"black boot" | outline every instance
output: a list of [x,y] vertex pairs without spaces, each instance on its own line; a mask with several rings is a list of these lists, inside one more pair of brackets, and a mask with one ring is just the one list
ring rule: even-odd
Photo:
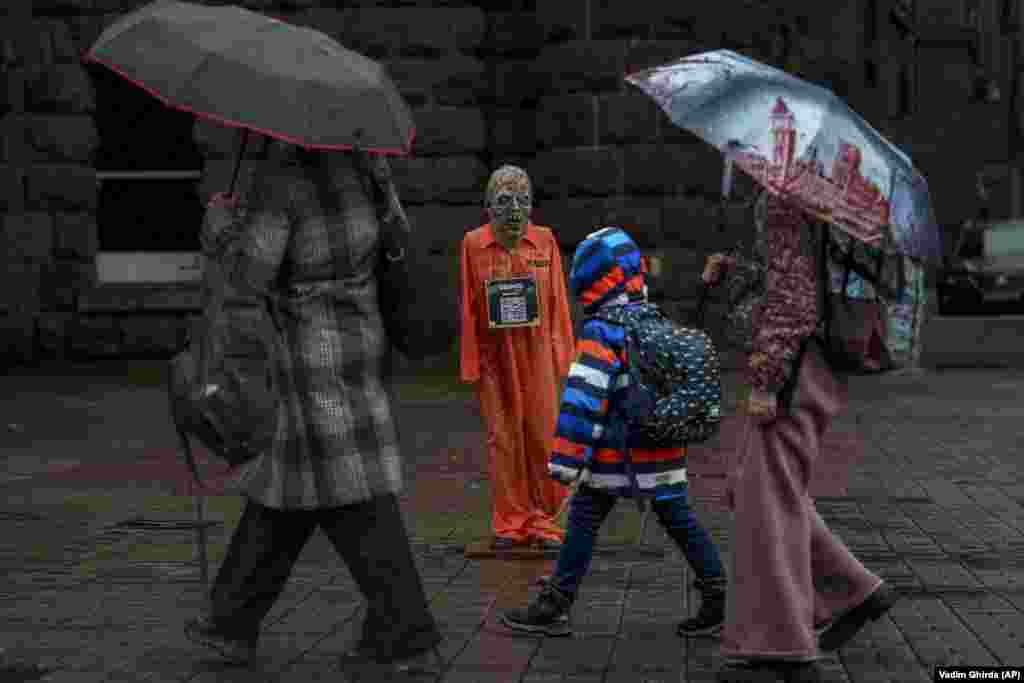
[[517,631],[555,636],[568,636],[572,634],[569,618],[571,600],[548,582],[546,583],[537,598],[526,609],[510,610],[501,615],[500,621],[506,626]]
[[861,603],[833,621],[819,637],[819,646],[821,650],[827,652],[840,649],[862,629],[868,621],[876,621],[892,608],[899,598],[899,594],[888,583],[883,583]]
[[716,679],[718,683],[823,683],[826,679],[823,671],[818,662],[814,661],[804,662],[792,662],[776,660],[758,660],[754,661],[732,660],[724,663],[721,669],[717,672]]
[[701,604],[697,614],[681,623],[677,629],[677,634],[682,637],[715,636],[719,634],[723,628],[726,587],[726,578],[722,576],[704,580],[698,579],[694,581],[694,586],[701,594]]

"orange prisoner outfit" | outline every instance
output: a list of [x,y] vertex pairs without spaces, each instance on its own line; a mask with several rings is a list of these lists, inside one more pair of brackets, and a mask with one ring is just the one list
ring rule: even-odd
[[[561,541],[564,533],[552,520],[568,490],[549,477],[547,466],[558,411],[557,398],[559,378],[566,376],[573,359],[574,340],[560,253],[551,229],[529,224],[523,237],[512,253],[496,242],[489,223],[464,236],[461,255],[461,380],[476,384],[481,411],[486,425],[492,501],[492,523],[495,536],[521,541],[531,539]],[[537,326],[489,330],[484,284],[487,279],[528,276],[533,275],[537,282],[540,322]]]

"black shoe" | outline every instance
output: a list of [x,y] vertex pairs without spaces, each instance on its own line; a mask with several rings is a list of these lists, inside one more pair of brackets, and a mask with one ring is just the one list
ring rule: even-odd
[[357,682],[376,683],[382,681],[439,681],[444,671],[444,661],[436,646],[429,650],[396,662],[379,662],[357,651],[347,652],[341,656],[341,671],[346,675],[346,682]]
[[229,661],[240,664],[248,663],[255,653],[259,637],[245,638],[240,638],[228,635],[219,630],[208,617],[202,616],[187,621],[185,625],[185,636],[192,642],[212,649]]
[[835,619],[824,633],[819,637],[819,649],[828,652],[838,650],[853,638],[865,625],[869,620],[874,621],[883,616],[897,601],[899,597],[898,593],[886,583],[882,583],[878,588],[861,603]]
[[818,663],[814,661],[806,662],[794,662],[774,660],[753,660],[749,661],[727,661],[716,675],[716,680],[720,683],[822,683],[826,680]]
[[681,623],[677,628],[677,634],[681,637],[710,637],[719,635],[722,631],[724,619],[726,577],[717,577],[713,579],[697,580],[693,584],[701,594],[701,604],[697,614]]
[[569,620],[569,612],[571,605],[569,599],[549,583],[542,590],[536,599],[526,609],[510,610],[501,615],[500,620],[503,625],[516,631],[557,637],[570,636],[572,632]]
[[786,683],[823,683],[827,680],[821,667],[817,662],[809,662],[790,665],[785,675],[785,679]]

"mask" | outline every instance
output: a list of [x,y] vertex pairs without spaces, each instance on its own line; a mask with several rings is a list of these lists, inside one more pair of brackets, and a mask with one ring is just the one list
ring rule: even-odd
[[511,166],[503,166],[492,175],[487,187],[487,206],[494,227],[499,236],[507,241],[515,240],[521,237],[526,228],[532,208],[532,191],[528,177],[524,170]]
[[490,207],[496,222],[505,225],[524,225],[528,221],[532,206],[532,196],[527,192],[499,191],[495,196]]

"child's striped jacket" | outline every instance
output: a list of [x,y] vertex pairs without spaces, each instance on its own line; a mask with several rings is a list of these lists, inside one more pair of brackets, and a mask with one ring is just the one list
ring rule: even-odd
[[[626,421],[617,413],[629,381],[624,349],[625,340],[623,327],[599,320],[586,319],[577,340],[576,359],[570,369],[560,408],[549,466],[552,478],[570,484],[588,459],[590,472],[588,485],[622,496],[632,497],[632,488],[627,473],[622,446]],[[570,290],[583,304],[586,315],[593,315],[606,306],[646,302],[645,276],[638,247],[625,232],[617,228],[607,228],[591,235],[578,247],[570,276]],[[641,496],[661,497],[681,493],[686,484],[685,451],[684,447],[658,448],[647,442],[641,433],[627,434],[630,459]]]

